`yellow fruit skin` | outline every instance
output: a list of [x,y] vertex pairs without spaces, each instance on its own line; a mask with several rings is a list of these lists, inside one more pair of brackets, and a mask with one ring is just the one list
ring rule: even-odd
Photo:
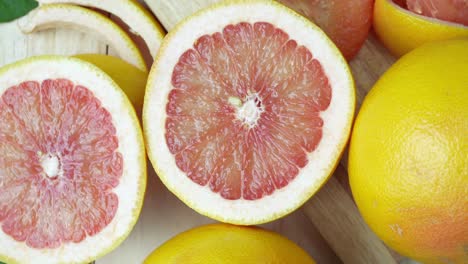
[[364,218],[370,226],[384,242],[402,254],[426,263],[468,263],[468,77],[468,39],[430,43],[410,52],[389,69],[376,84],[366,98],[356,120],[350,144],[349,163],[350,182],[354,198]]
[[305,251],[295,244],[281,235],[255,227],[244,227],[225,224],[213,224],[195,228],[180,234],[165,243],[148,256],[144,263],[147,264],[215,264],[219,263],[228,264],[241,264],[245,263],[266,264],[279,264],[283,263],[306,264],[313,264],[315,263]]
[[147,78],[147,73],[126,62],[119,58],[111,56],[99,54],[80,54],[73,56],[86,61],[95,65],[109,75],[120,87],[125,93],[135,108],[138,115],[140,116],[142,109],[146,84]]
[[376,0],[374,8],[373,25],[375,31],[381,41],[390,51],[395,56],[400,57],[413,49],[418,47],[425,43],[437,40],[445,40],[458,37],[468,37],[468,27],[461,25],[446,22],[421,16],[413,13],[400,7],[389,0]]

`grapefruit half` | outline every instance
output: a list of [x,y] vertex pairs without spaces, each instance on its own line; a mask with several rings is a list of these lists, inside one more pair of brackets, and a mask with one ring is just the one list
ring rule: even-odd
[[468,37],[468,27],[458,23],[453,23],[417,14],[404,8],[409,1],[381,0],[376,0],[374,5],[373,24],[373,28],[380,40],[389,51],[395,56],[400,57],[410,51],[426,43],[443,40]]
[[347,64],[337,48],[317,26],[295,12],[275,1],[231,1],[218,4],[195,14],[175,27],[163,42],[148,79],[143,112],[144,131],[150,159],[158,175],[169,189],[196,211],[220,221],[239,224],[256,224],[271,221],[296,209],[315,193],[331,174],[348,139],[354,110],[354,84]]
[[134,34],[142,37],[148,48],[150,53],[154,57],[158,49],[165,34],[164,30],[156,20],[151,12],[145,8],[136,0],[56,0],[36,0],[42,5],[58,3],[71,4],[95,8],[111,13],[118,17],[130,27],[130,31]]
[[18,20],[18,25],[23,33],[30,33],[41,30],[60,27],[76,29],[86,33],[96,34],[111,44],[116,51],[119,57],[143,71],[148,71],[141,52],[126,32],[110,19],[103,15],[95,11],[85,8],[77,6],[65,4],[50,4],[48,5],[42,5],[32,11],[27,15]]
[[146,182],[146,171],[144,146],[138,120],[130,102],[114,81],[98,68],[91,64],[78,59],[54,56],[45,56],[32,58],[1,68],[0,74],[0,148],[0,260],[9,263],[82,263],[89,262],[111,250],[123,241],[136,222],[142,205]]

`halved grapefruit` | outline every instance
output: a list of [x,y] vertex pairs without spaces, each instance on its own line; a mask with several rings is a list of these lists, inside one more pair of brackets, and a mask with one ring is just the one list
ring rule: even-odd
[[62,27],[77,29],[87,33],[96,34],[108,42],[116,51],[119,57],[143,71],[147,71],[146,64],[140,51],[127,33],[111,20],[105,16],[95,11],[85,8],[77,6],[65,4],[50,4],[48,5],[42,5],[32,11],[27,15],[23,17],[18,21],[18,25],[23,33],[30,33],[41,30],[53,28]]
[[464,38],[468,37],[468,27],[458,23],[454,23],[417,14],[406,9],[406,5],[411,1],[401,0],[376,0],[374,5],[373,28],[380,40],[389,51],[394,55],[399,57],[416,48],[426,43],[435,41],[446,40],[456,38]]
[[0,69],[0,151],[0,260],[9,263],[83,263],[91,261],[111,250],[124,240],[136,222],[142,205],[146,182],[146,170],[143,140],[137,117],[127,98],[112,79],[97,67],[78,59],[54,56],[33,57]]
[[256,224],[271,221],[293,211],[305,202],[329,177],[337,163],[348,138],[354,111],[354,84],[347,64],[336,47],[317,26],[288,8],[273,1],[231,1],[215,5],[192,16],[175,27],[164,41],[148,79],[143,112],[144,129],[149,155],[157,173],[167,187],[189,206],[201,213],[221,221],[239,224]]
[[130,31],[135,34],[142,37],[148,48],[153,58],[156,54],[164,37],[165,33],[161,26],[154,18],[150,11],[141,6],[141,4],[136,0],[37,0],[41,5],[46,4],[60,3],[71,4],[96,8],[113,14],[121,19],[126,24],[130,27]]

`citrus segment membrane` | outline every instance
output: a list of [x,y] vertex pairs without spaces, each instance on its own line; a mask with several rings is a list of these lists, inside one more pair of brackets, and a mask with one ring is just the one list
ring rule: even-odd
[[100,101],[84,86],[76,86],[67,79],[50,79],[42,82],[28,81],[7,89],[0,98],[0,116],[2,123],[0,130],[1,153],[0,164],[2,182],[0,188],[0,221],[4,232],[18,241],[25,241],[28,246],[35,248],[55,248],[66,242],[80,242],[87,236],[94,235],[110,222],[115,215],[118,204],[118,198],[112,191],[118,184],[122,173],[123,161],[122,156],[117,150],[118,142],[109,112],[102,107]]
[[227,199],[241,199],[254,200],[270,194],[288,184],[308,162],[307,153],[313,151],[320,141],[323,121],[318,113],[328,107],[332,95],[330,86],[321,65],[307,48],[298,44],[283,31],[266,22],[246,23],[226,26],[221,32],[203,36],[197,40],[193,48],[183,53],[174,69],[172,76],[172,84],[174,88],[169,94],[169,100],[167,105],[166,138],[169,149],[175,156],[177,166],[186,173],[191,180],[201,185],[208,185],[212,191]]

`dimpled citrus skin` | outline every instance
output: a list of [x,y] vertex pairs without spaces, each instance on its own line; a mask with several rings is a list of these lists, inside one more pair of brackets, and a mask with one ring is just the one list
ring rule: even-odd
[[243,263],[270,264],[283,263],[306,264],[312,264],[316,263],[312,259],[305,251],[295,244],[281,235],[255,227],[245,227],[223,224],[211,224],[192,229],[178,235],[165,243],[157,249],[145,260],[144,264],[207,264],[212,263],[235,264]]
[[394,55],[399,57],[425,43],[438,40],[444,40],[459,37],[468,37],[468,27],[459,24],[449,23],[421,16],[402,8],[396,4],[392,3],[392,0],[376,0],[374,7],[373,27],[377,35],[386,48]]
[[388,70],[376,84],[366,98],[355,123],[350,146],[349,161],[350,182],[354,198],[364,218],[370,226],[384,242],[402,254],[426,263],[466,263],[468,256],[468,136],[468,39],[430,43],[423,46],[406,55]]

